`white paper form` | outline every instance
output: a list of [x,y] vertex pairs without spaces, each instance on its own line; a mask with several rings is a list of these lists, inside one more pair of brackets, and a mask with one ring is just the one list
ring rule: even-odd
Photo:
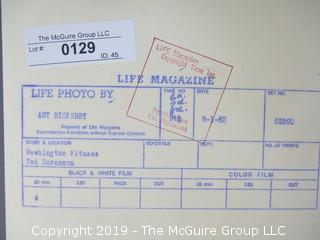
[[7,236],[9,240],[22,239],[302,239],[319,239],[319,209],[320,111],[318,105],[320,101],[320,54],[318,25],[320,4],[316,1],[241,1],[94,1],[41,1],[22,2],[16,1],[2,1],[3,29],[4,98]]

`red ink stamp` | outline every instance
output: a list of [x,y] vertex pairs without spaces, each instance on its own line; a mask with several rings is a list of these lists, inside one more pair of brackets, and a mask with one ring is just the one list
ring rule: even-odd
[[[206,141],[211,129],[225,91],[229,81],[233,66],[212,58],[157,38],[154,38],[141,72],[139,80],[136,85],[126,113],[126,116],[149,125],[159,128],[159,138],[170,138],[172,134],[191,140],[200,141]],[[202,99],[204,95],[209,93],[209,90],[216,90],[215,98],[204,102],[204,100],[196,102],[196,99]],[[205,116],[209,116],[212,121],[205,122],[201,121]],[[205,109],[201,111],[202,115],[200,117],[198,109],[203,108],[206,103]]]

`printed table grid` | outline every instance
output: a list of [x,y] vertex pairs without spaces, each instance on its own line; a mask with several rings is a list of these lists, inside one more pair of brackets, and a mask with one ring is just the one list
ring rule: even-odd
[[[207,143],[221,143],[228,144],[232,143],[261,144],[261,158],[259,167],[207,167],[203,166],[201,153],[205,152],[206,147],[203,143],[185,139],[164,138],[160,117],[158,138],[77,138],[25,136],[24,131],[25,120],[24,111],[24,89],[40,87],[82,87],[91,88],[108,87],[116,89],[129,88],[134,89],[134,86],[88,86],[46,85],[23,85],[21,91],[21,125],[22,129],[21,146],[22,160],[21,164],[22,176],[22,206],[27,207],[41,207],[121,209],[191,209],[232,210],[280,210],[303,209],[318,209],[319,175],[320,153],[320,141],[302,139],[301,141],[281,139],[273,140],[266,138],[266,119],[268,115],[268,91],[281,91],[308,94],[320,94],[320,91],[310,90],[268,89],[251,89],[229,88],[225,91],[252,91],[261,93],[263,105],[261,120],[262,120],[262,136],[261,140],[221,139],[207,139]],[[131,142],[137,143],[141,148],[141,157],[140,165],[135,167],[117,166],[105,166],[101,167],[87,166],[69,166],[65,167],[35,166],[25,164],[24,160],[25,140],[49,140],[51,139],[69,140],[74,142],[99,141],[121,142],[125,144]],[[274,144],[304,144],[303,146],[316,146],[318,150],[317,166],[309,168],[286,168],[266,167],[267,143]],[[146,144],[151,141],[166,141],[172,143],[194,142],[195,148],[194,156],[192,156],[192,166],[184,167],[156,167],[148,166],[150,147]],[[175,177],[171,177],[171,172],[168,177],[145,177],[141,176],[117,177],[104,176],[96,177],[67,176],[65,169],[93,169],[97,171],[103,169],[110,169],[132,171],[135,176],[137,170],[149,171],[158,170],[165,176],[168,171],[175,171]],[[260,171],[262,173],[270,172],[277,177],[269,176],[265,178],[253,177],[234,177],[229,174],[235,171],[248,172]],[[224,177],[190,177],[191,170],[204,171],[213,171],[209,175],[219,171],[224,171]],[[192,87],[193,94],[192,99],[192,136],[194,139],[196,126],[195,119],[197,108],[196,87]],[[134,179],[138,180],[137,186],[131,187],[116,186],[112,187],[103,186],[105,180],[118,180],[121,184],[129,182]],[[162,95],[163,87],[151,87],[141,86],[141,88],[150,89],[154,88],[159,89],[159,106],[161,115]],[[79,182],[85,186],[65,186],[66,179],[72,179]],[[166,203],[154,200],[153,195],[163,198],[168,198],[170,202]],[[91,179],[97,179],[97,186],[86,186]],[[65,171],[64,175],[54,176],[57,169]],[[249,199],[254,198],[258,199],[250,202],[249,207],[242,203]],[[72,199],[73,194],[83,196],[82,200]],[[123,197],[129,195],[134,201],[123,201]],[[38,185],[26,183],[28,179],[33,179]],[[194,186],[185,186],[189,181],[193,181]],[[59,179],[57,186],[53,179]],[[291,198],[299,198],[296,203]],[[148,187],[143,185],[148,183],[152,185]],[[92,194],[90,199],[84,196]],[[294,177],[299,172],[302,176]],[[285,177],[291,172],[293,176]],[[218,88],[206,88],[208,89],[219,90]],[[240,186],[232,186],[232,184],[240,184]],[[284,181],[288,186],[282,186]]]

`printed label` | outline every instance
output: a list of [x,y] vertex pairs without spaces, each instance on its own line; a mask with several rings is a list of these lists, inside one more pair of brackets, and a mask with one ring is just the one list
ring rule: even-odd
[[136,56],[135,46],[134,27],[133,22],[129,20],[113,21],[93,23],[73,24],[55,26],[30,28],[25,31],[26,42],[27,60],[29,66],[53,65],[60,64],[91,62],[117,62],[135,60]]

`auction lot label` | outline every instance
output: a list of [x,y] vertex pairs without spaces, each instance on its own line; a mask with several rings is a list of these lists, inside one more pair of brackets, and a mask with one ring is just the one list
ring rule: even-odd
[[120,21],[115,21],[75,24],[71,24],[55,26],[29,28],[25,30],[25,41],[27,56],[27,64],[30,66],[37,66],[76,63],[91,62],[114,62],[135,60],[136,56],[134,29],[134,25],[132,21],[128,20],[122,20]]

